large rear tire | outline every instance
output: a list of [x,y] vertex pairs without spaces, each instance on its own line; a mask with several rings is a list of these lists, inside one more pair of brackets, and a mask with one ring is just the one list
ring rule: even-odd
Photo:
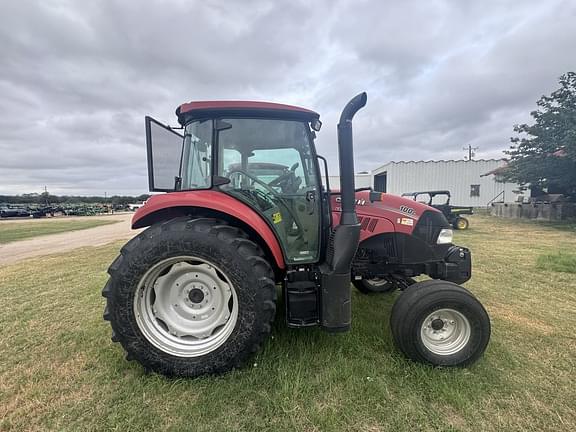
[[467,290],[451,282],[440,280],[432,280],[414,284],[404,291],[393,306],[390,321],[392,334],[397,347],[410,359],[438,366],[466,366],[478,360],[485,350],[489,341],[491,329],[489,317],[481,303]]
[[276,292],[272,270],[259,246],[252,242],[244,232],[219,220],[203,218],[199,219],[178,218],[151,227],[127,243],[109,269],[110,278],[102,293],[107,300],[104,319],[110,321],[112,328],[112,340],[121,344],[127,353],[127,360],[137,360],[145,369],[171,376],[194,377],[205,374],[222,373],[240,366],[253,353],[257,351],[270,333],[275,313]]

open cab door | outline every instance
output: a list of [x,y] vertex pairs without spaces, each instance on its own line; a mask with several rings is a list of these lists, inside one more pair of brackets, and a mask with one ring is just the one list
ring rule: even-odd
[[149,188],[151,192],[170,192],[180,189],[180,171],[183,143],[183,136],[167,126],[146,115],[145,119]]

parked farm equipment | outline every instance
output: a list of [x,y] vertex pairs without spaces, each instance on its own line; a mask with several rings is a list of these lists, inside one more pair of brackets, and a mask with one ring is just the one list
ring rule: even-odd
[[[394,304],[389,323],[396,346],[411,359],[435,365],[462,366],[476,361],[484,351],[490,338],[490,322],[486,311],[472,294],[458,285],[471,277],[470,251],[452,243],[452,229],[440,210],[402,198],[364,190],[355,191],[352,134],[352,118],[367,103],[365,92],[352,99],[344,108],[338,126],[340,192],[332,192],[322,187],[321,166],[328,179],[325,160],[316,154],[314,139],[321,126],[317,112],[288,105],[258,102],[190,102],[175,110],[183,132],[146,117],[146,132],[150,191],[168,192],[152,196],[132,218],[132,228],[149,227],[127,243],[109,269],[110,277],[102,293],[106,300],[104,317],[112,326],[112,341],[121,343],[129,359],[137,360],[144,368],[168,375],[185,376],[220,373],[242,365],[268,338],[276,310],[276,284],[282,284],[287,325],[294,328],[318,326],[329,332],[349,331],[351,324],[351,280],[364,293],[383,292],[398,288],[403,290]],[[435,279],[417,283],[411,278],[423,273]]]
[[[450,204],[451,196],[450,191],[444,190],[440,190],[438,191],[428,191],[404,193],[403,192],[402,197],[408,197],[414,201],[418,201],[423,198],[428,205],[441,211],[449,222],[455,229],[464,230],[469,228],[469,220],[462,215],[473,215],[473,207],[467,206],[455,206]],[[438,196],[445,197],[443,202],[439,203],[433,199]]]
[[30,217],[31,215],[30,211],[27,208],[21,207],[2,206],[4,207],[0,207],[0,218],[11,218],[26,217]]
[[116,205],[114,206],[102,204],[84,203],[63,203],[56,205],[45,205],[43,206],[35,204],[9,205],[0,206],[0,218],[25,218],[27,217],[38,218],[61,215],[68,216],[92,216],[107,213],[111,211],[129,211],[128,205]]

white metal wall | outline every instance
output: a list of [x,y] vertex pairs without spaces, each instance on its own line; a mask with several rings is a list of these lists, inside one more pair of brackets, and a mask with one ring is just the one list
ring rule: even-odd
[[[391,162],[373,171],[372,176],[387,172],[387,192],[400,195],[405,192],[411,192],[429,190],[441,190],[446,189],[451,191],[452,197],[451,203],[455,205],[478,206],[484,206],[501,192],[504,191],[504,198],[506,202],[514,202],[518,196],[512,192],[520,187],[516,184],[495,182],[494,175],[479,177],[505,164],[504,160],[485,160],[461,161],[429,161]],[[480,185],[480,197],[470,197],[471,185]]]
[[[373,178],[371,174],[356,174],[355,179],[355,188],[369,187],[373,187]],[[340,190],[340,180],[339,176],[329,176],[330,186],[332,190]],[[324,182],[324,176],[323,179]]]

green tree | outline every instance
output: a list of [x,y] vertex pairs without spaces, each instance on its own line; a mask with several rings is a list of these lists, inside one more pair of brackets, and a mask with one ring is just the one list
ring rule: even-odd
[[506,151],[510,158],[508,169],[503,174],[504,179],[533,187],[544,189],[551,193],[563,193],[576,199],[576,72],[568,72],[559,78],[560,88],[552,92],[550,96],[543,96],[537,101],[538,109],[530,113],[535,123],[515,125],[514,130],[519,136],[511,138],[512,145],[510,150]]

